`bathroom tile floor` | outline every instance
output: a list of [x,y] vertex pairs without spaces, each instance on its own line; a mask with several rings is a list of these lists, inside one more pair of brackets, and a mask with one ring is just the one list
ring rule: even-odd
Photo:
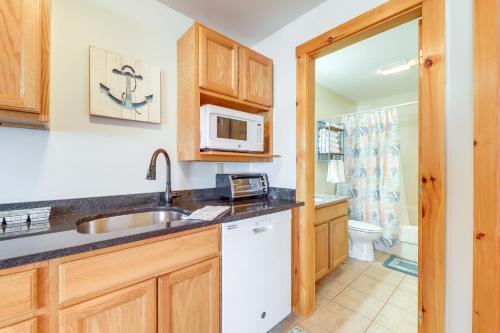
[[316,312],[312,317],[305,321],[291,315],[269,332],[272,333],[286,333],[294,327],[300,328],[291,332],[304,333],[409,333],[418,332],[418,278],[386,268],[382,265],[389,255],[381,252],[376,252],[376,261],[370,263],[351,259],[318,282],[316,286]]

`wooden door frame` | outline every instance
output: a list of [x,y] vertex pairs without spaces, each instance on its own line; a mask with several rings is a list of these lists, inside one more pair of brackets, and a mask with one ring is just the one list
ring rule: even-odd
[[474,0],[474,7],[474,233],[473,276],[473,333],[495,333],[500,331],[500,192],[499,188],[500,162],[500,46],[500,3],[496,0]]
[[293,304],[295,313],[307,319],[315,310],[314,245],[314,226],[315,208],[314,204],[315,122],[315,59],[421,16],[422,21],[421,30],[420,87],[420,110],[419,114],[420,132],[426,134],[420,136],[419,163],[419,176],[421,185],[419,222],[419,306],[421,318],[419,322],[419,332],[439,333],[444,331],[445,261],[445,66],[445,9],[444,0],[391,0],[296,47],[297,73],[297,116],[296,141],[297,157],[297,199],[305,202],[305,207],[301,210],[294,236],[298,240],[296,278]]

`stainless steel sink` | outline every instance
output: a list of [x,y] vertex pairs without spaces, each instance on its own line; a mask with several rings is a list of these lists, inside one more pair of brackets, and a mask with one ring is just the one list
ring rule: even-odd
[[153,211],[131,213],[105,217],[96,217],[95,219],[83,220],[77,223],[77,232],[85,234],[96,234],[147,226],[165,224],[169,222],[181,220],[186,215],[179,212],[167,210],[159,210]]

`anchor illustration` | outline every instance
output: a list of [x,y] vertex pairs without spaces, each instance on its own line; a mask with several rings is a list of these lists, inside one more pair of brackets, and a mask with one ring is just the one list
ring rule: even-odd
[[[137,80],[142,81],[143,77],[140,75],[136,75],[135,71],[133,67],[128,65],[121,66],[121,70],[115,69],[112,70],[112,73],[119,75],[125,76],[126,80],[126,90],[122,93],[121,98],[119,98],[113,95],[108,87],[102,83],[100,83],[101,92],[105,94],[115,103],[121,107],[127,109],[131,110],[135,110],[136,113],[141,114],[136,110],[142,107],[153,101],[153,94],[145,96],[144,100],[140,102],[132,102],[132,93],[134,93],[137,87]],[[133,90],[132,87],[132,80],[133,82]]]

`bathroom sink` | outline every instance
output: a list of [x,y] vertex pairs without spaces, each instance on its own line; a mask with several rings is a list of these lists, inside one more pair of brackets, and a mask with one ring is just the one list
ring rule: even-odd
[[104,217],[102,215],[91,218],[84,219],[77,222],[77,232],[84,234],[97,234],[134,228],[155,225],[165,224],[169,222],[182,220],[186,215],[176,211],[170,210],[155,210],[152,211],[128,213],[124,214]]

